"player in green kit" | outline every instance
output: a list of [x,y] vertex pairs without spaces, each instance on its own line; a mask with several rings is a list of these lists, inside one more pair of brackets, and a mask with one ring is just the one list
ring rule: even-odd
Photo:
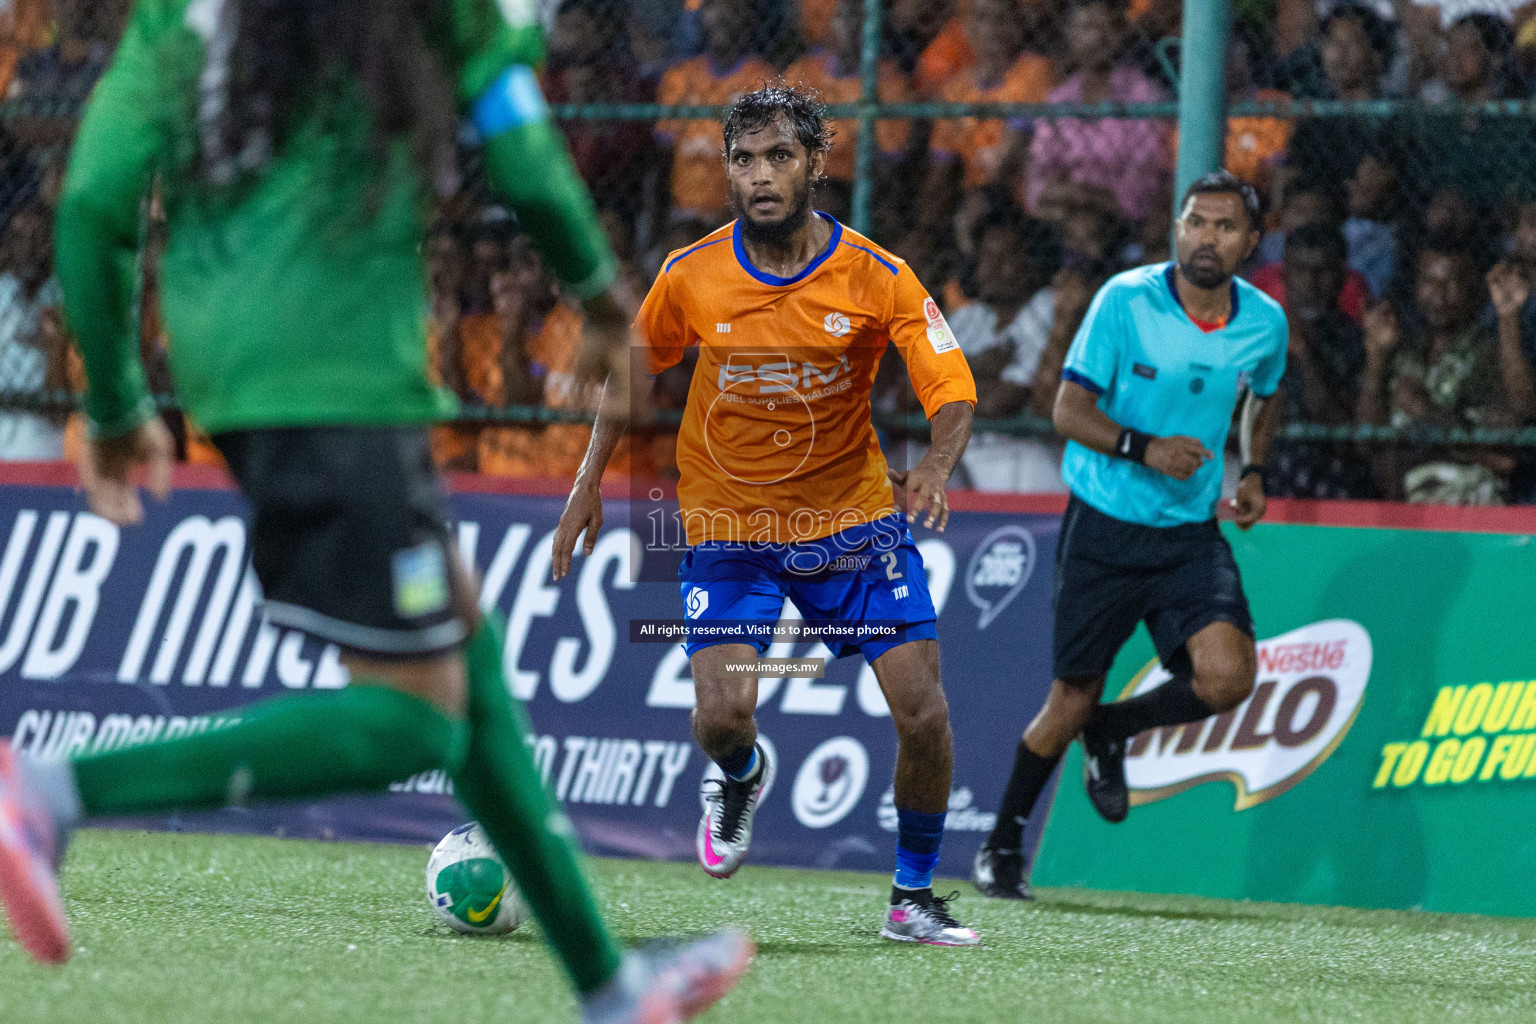
[[69,958],[68,931],[53,876],[72,827],[81,819],[375,790],[426,769],[446,768],[461,800],[493,838],[576,988],[589,1024],[659,1024],[691,1018],[725,993],[747,967],[753,946],[741,932],[725,931],[663,953],[623,953],[605,928],[580,869],[568,822],[549,798],[524,743],[528,722],[503,680],[501,625],[476,611],[475,586],[452,545],[446,498],[430,462],[426,427],[453,407],[427,380],[425,278],[421,254],[430,184],[464,111],[480,132],[487,172],[609,345],[622,345],[631,311],[591,205],[547,116],[534,74],[544,44],[526,0],[139,0],[112,66],[96,88],[79,131],[59,212],[57,262],[68,318],[87,368],[94,511],[124,526],[143,518],[129,470],[146,464],[152,492],[169,491],[170,441],[156,416],[130,330],[131,268],[143,196],[157,179],[170,230],[160,273],[177,389],[191,416],[214,438],[252,507],[253,559],[272,621],[342,645],[352,685],[283,697],[249,707],[238,724],[213,732],[62,763],[21,759],[0,745],[0,894],[17,938],[43,962]]

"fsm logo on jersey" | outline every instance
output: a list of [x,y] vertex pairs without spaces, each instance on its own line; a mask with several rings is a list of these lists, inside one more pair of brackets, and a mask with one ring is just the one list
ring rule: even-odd
[[[1127,751],[1126,770],[1133,806],[1162,800],[1206,782],[1230,781],[1235,789],[1234,810],[1243,810],[1277,797],[1303,781],[1327,759],[1344,739],[1362,706],[1371,671],[1373,652],[1370,636],[1361,624],[1343,618],[1316,622],[1259,643],[1257,684],[1251,697],[1232,711],[1190,724],[1150,730],[1135,737]],[[1121,697],[1148,692],[1171,678],[1168,672],[1154,661],[1133,680]]]
[[965,585],[967,597],[981,612],[977,629],[986,629],[1018,595],[1024,588],[1033,572],[1036,560],[1036,549],[1033,537],[1027,529],[1010,523],[991,532],[974,551],[967,567]]
[[807,828],[820,829],[829,827],[844,819],[863,796],[869,776],[869,757],[865,748],[858,740],[848,736],[838,736],[823,742],[815,748],[802,764],[796,776],[791,794],[792,808],[797,820]]

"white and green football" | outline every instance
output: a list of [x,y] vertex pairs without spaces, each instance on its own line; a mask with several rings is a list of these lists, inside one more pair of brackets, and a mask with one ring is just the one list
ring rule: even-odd
[[478,822],[470,822],[456,828],[441,840],[430,855],[426,871],[426,887],[428,900],[442,922],[457,932],[475,935],[500,935],[516,929],[530,914],[512,880],[510,873]]

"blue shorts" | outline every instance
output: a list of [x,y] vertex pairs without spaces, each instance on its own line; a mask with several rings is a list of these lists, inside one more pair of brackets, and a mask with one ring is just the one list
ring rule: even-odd
[[[793,544],[763,544],[707,541],[689,549],[678,572],[690,635],[685,646],[689,656],[706,647],[727,643],[751,643],[761,656],[773,640],[766,632],[779,622],[787,596],[808,625],[824,625],[834,632],[822,639],[838,659],[859,652],[870,662],[908,641],[937,638],[936,615],[920,553],[902,516],[895,514],[875,522],[854,526],[820,540]],[[694,627],[709,625],[707,633]]]

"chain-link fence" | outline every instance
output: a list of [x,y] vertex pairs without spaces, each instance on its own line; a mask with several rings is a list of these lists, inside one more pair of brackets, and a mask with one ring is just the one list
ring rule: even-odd
[[[590,187],[625,273],[643,293],[666,256],[731,218],[720,154],[719,108],[738,93],[778,79],[818,91],[836,118],[837,139],[815,201],[907,260],[944,308],[979,382],[978,434],[957,482],[984,490],[1058,490],[1060,445],[1047,420],[1065,349],[1096,288],[1117,270],[1170,258],[1178,78],[1181,4],[1174,0],[569,0],[539,6],[549,45],[541,82],[581,175]],[[1478,502],[1533,500],[1536,470],[1536,298],[1536,102],[1536,23],[1493,0],[1433,8],[1402,0],[1244,0],[1236,5],[1225,60],[1229,113],[1224,163],[1260,189],[1267,227],[1245,277],[1286,306],[1292,329],[1282,432],[1268,460],[1272,494]],[[581,320],[474,172],[469,152],[463,190],[444,200],[431,240],[434,366],[468,404],[464,420],[441,431],[439,456],[454,469],[562,476],[579,460],[590,396],[570,384]],[[0,449],[15,458],[49,449],[60,429],[40,395],[82,381],[66,357],[48,270],[46,233],[75,116],[124,24],[127,0],[0,0],[0,218],[6,226],[0,304],[0,390],[9,396],[0,424],[26,440]],[[874,406],[891,448],[922,434],[898,363],[877,377]],[[631,444],[630,472],[668,475],[671,445],[665,434]],[[687,366],[658,380],[658,406],[675,416],[687,393]],[[161,348],[151,280],[142,325],[146,355]],[[185,429],[190,457],[214,457]],[[536,366],[538,387],[512,386]]]

